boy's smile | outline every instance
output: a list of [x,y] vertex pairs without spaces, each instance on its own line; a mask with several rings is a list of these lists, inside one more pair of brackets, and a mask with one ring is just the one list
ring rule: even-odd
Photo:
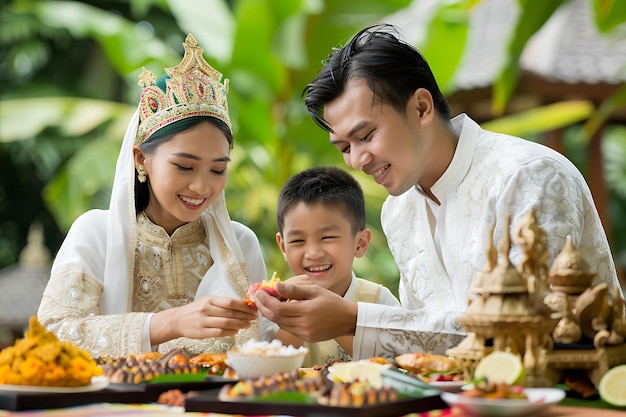
[[340,295],[344,295],[351,282],[352,276],[352,265],[355,256],[361,256],[366,251],[362,248],[361,235],[366,232],[360,231],[355,234],[352,230],[351,222],[346,218],[342,206],[327,206],[321,203],[307,205],[303,202],[298,202],[285,213],[282,237],[279,232],[276,237],[278,244],[286,259],[292,272],[296,275],[307,275],[313,283],[319,285]]

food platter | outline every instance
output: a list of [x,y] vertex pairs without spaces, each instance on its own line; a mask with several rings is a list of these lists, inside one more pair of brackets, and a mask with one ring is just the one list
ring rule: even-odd
[[39,386],[19,385],[0,384],[0,391],[24,392],[45,393],[76,393],[97,391],[106,388],[109,384],[108,378],[104,377],[93,377],[90,385],[74,387]]
[[144,397],[146,401],[156,401],[160,394],[171,389],[178,389],[184,392],[206,390],[214,388],[219,388],[228,383],[236,382],[238,380],[234,379],[225,378],[218,376],[207,376],[201,381],[192,381],[186,382],[168,381],[150,383],[150,382],[140,384],[145,394]]
[[15,411],[28,410],[36,408],[49,408],[70,407],[99,402],[133,403],[144,402],[155,402],[160,394],[171,389],[178,389],[184,392],[206,390],[220,387],[235,380],[218,376],[206,376],[203,380],[189,381],[162,380],[162,382],[146,382],[137,384],[125,383],[111,383],[107,380],[103,382],[99,380],[86,387],[56,390],[43,387],[31,387],[19,386],[15,389],[10,389],[5,385],[0,391],[0,409]]
[[121,390],[129,389],[141,392],[141,400],[145,402],[155,402],[161,393],[173,389],[177,389],[183,392],[206,390],[215,388],[219,388],[228,383],[238,382],[237,379],[226,378],[219,376],[208,375],[201,379],[189,378],[193,375],[184,375],[168,375],[167,378],[160,378],[154,381],[135,384],[127,383],[111,383],[110,388]]
[[403,397],[393,402],[369,405],[364,405],[357,407],[331,407],[314,403],[279,401],[262,401],[258,400],[244,401],[223,401],[218,398],[220,388],[201,392],[197,395],[188,397],[185,402],[185,411],[192,412],[213,412],[229,414],[276,415],[321,416],[370,417],[388,417],[420,412],[436,409],[449,408],[442,400],[439,395],[435,395],[423,397]]
[[116,387],[115,384],[110,384],[100,389],[98,384],[104,385],[104,382],[97,382],[85,390],[77,389],[67,392],[51,392],[40,387],[35,387],[38,389],[29,390],[23,387],[16,390],[0,390],[0,409],[4,410],[17,411],[36,409],[70,407],[78,406],[92,403],[105,402],[130,403],[141,402],[145,394],[141,387],[136,386]]
[[444,392],[441,394],[441,398],[452,407],[457,407],[470,416],[502,417],[507,416],[511,417],[532,416],[538,415],[543,411],[553,405],[558,403],[565,398],[565,391],[555,388],[526,388],[523,392],[527,395],[528,399],[498,399],[474,397],[470,397],[459,394]]

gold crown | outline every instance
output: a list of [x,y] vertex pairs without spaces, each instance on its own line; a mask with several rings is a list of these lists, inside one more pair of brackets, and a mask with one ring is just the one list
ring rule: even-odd
[[156,83],[156,78],[153,73],[144,69],[139,77],[139,85],[144,88],[141,95],[139,117],[140,123],[135,141],[138,145],[160,128],[186,118],[198,116],[210,116],[226,122],[232,133],[232,127],[229,117],[227,99],[229,80],[225,78],[224,85],[220,83],[222,74],[209,65],[202,56],[203,50],[190,33],[184,43],[184,56],[180,64],[175,67],[165,69],[167,76],[165,93]]

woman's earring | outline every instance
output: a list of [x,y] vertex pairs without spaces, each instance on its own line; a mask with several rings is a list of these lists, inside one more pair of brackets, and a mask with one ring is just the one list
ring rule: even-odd
[[138,175],[137,177],[140,183],[145,183],[147,176],[146,178],[144,167],[140,165],[137,169]]

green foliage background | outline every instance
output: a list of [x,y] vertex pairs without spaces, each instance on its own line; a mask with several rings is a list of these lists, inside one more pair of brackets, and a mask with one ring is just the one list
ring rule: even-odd
[[[44,223],[47,246],[55,253],[72,221],[86,209],[107,207],[117,154],[127,123],[141,94],[136,80],[143,66],[157,74],[181,61],[183,41],[187,33],[193,33],[210,63],[230,80],[229,104],[235,132],[235,146],[227,190],[227,202],[232,218],[250,226],[260,238],[269,272],[275,269],[282,277],[290,274],[275,242],[275,205],[280,186],[294,173],[314,165],[344,165],[339,153],[328,145],[326,134],[310,121],[301,98],[303,88],[316,74],[332,47],[343,43],[358,30],[408,6],[411,0],[128,0],[54,1],[50,0],[4,0],[0,13],[0,202],[0,268],[16,261],[32,221]],[[453,77],[463,54],[468,27],[468,14],[479,0],[441,1],[426,28],[429,35],[423,45],[416,45],[426,56],[446,93],[450,93]],[[507,62],[494,85],[494,110],[504,114],[519,73],[517,62],[524,44],[565,0],[519,1],[523,13],[512,33]],[[396,291],[398,275],[379,225],[380,208],[386,192],[359,172],[350,171],[361,182],[366,195],[369,225],[373,231],[373,241],[367,256],[356,261],[356,274],[385,284]],[[607,115],[587,103],[563,103],[549,109],[538,109],[532,114],[512,115],[493,122],[497,130],[518,134],[537,135],[543,131],[589,120],[601,121]],[[619,211],[626,206],[625,130],[623,126],[613,129],[607,140],[607,179]],[[626,21],[626,2],[590,0],[600,30],[609,31]],[[607,103],[609,113],[626,102],[624,90]],[[585,143],[593,126],[573,133],[573,143]],[[626,227],[614,215],[616,231]],[[626,247],[617,238],[618,254]],[[540,126],[529,132],[528,126]]]

